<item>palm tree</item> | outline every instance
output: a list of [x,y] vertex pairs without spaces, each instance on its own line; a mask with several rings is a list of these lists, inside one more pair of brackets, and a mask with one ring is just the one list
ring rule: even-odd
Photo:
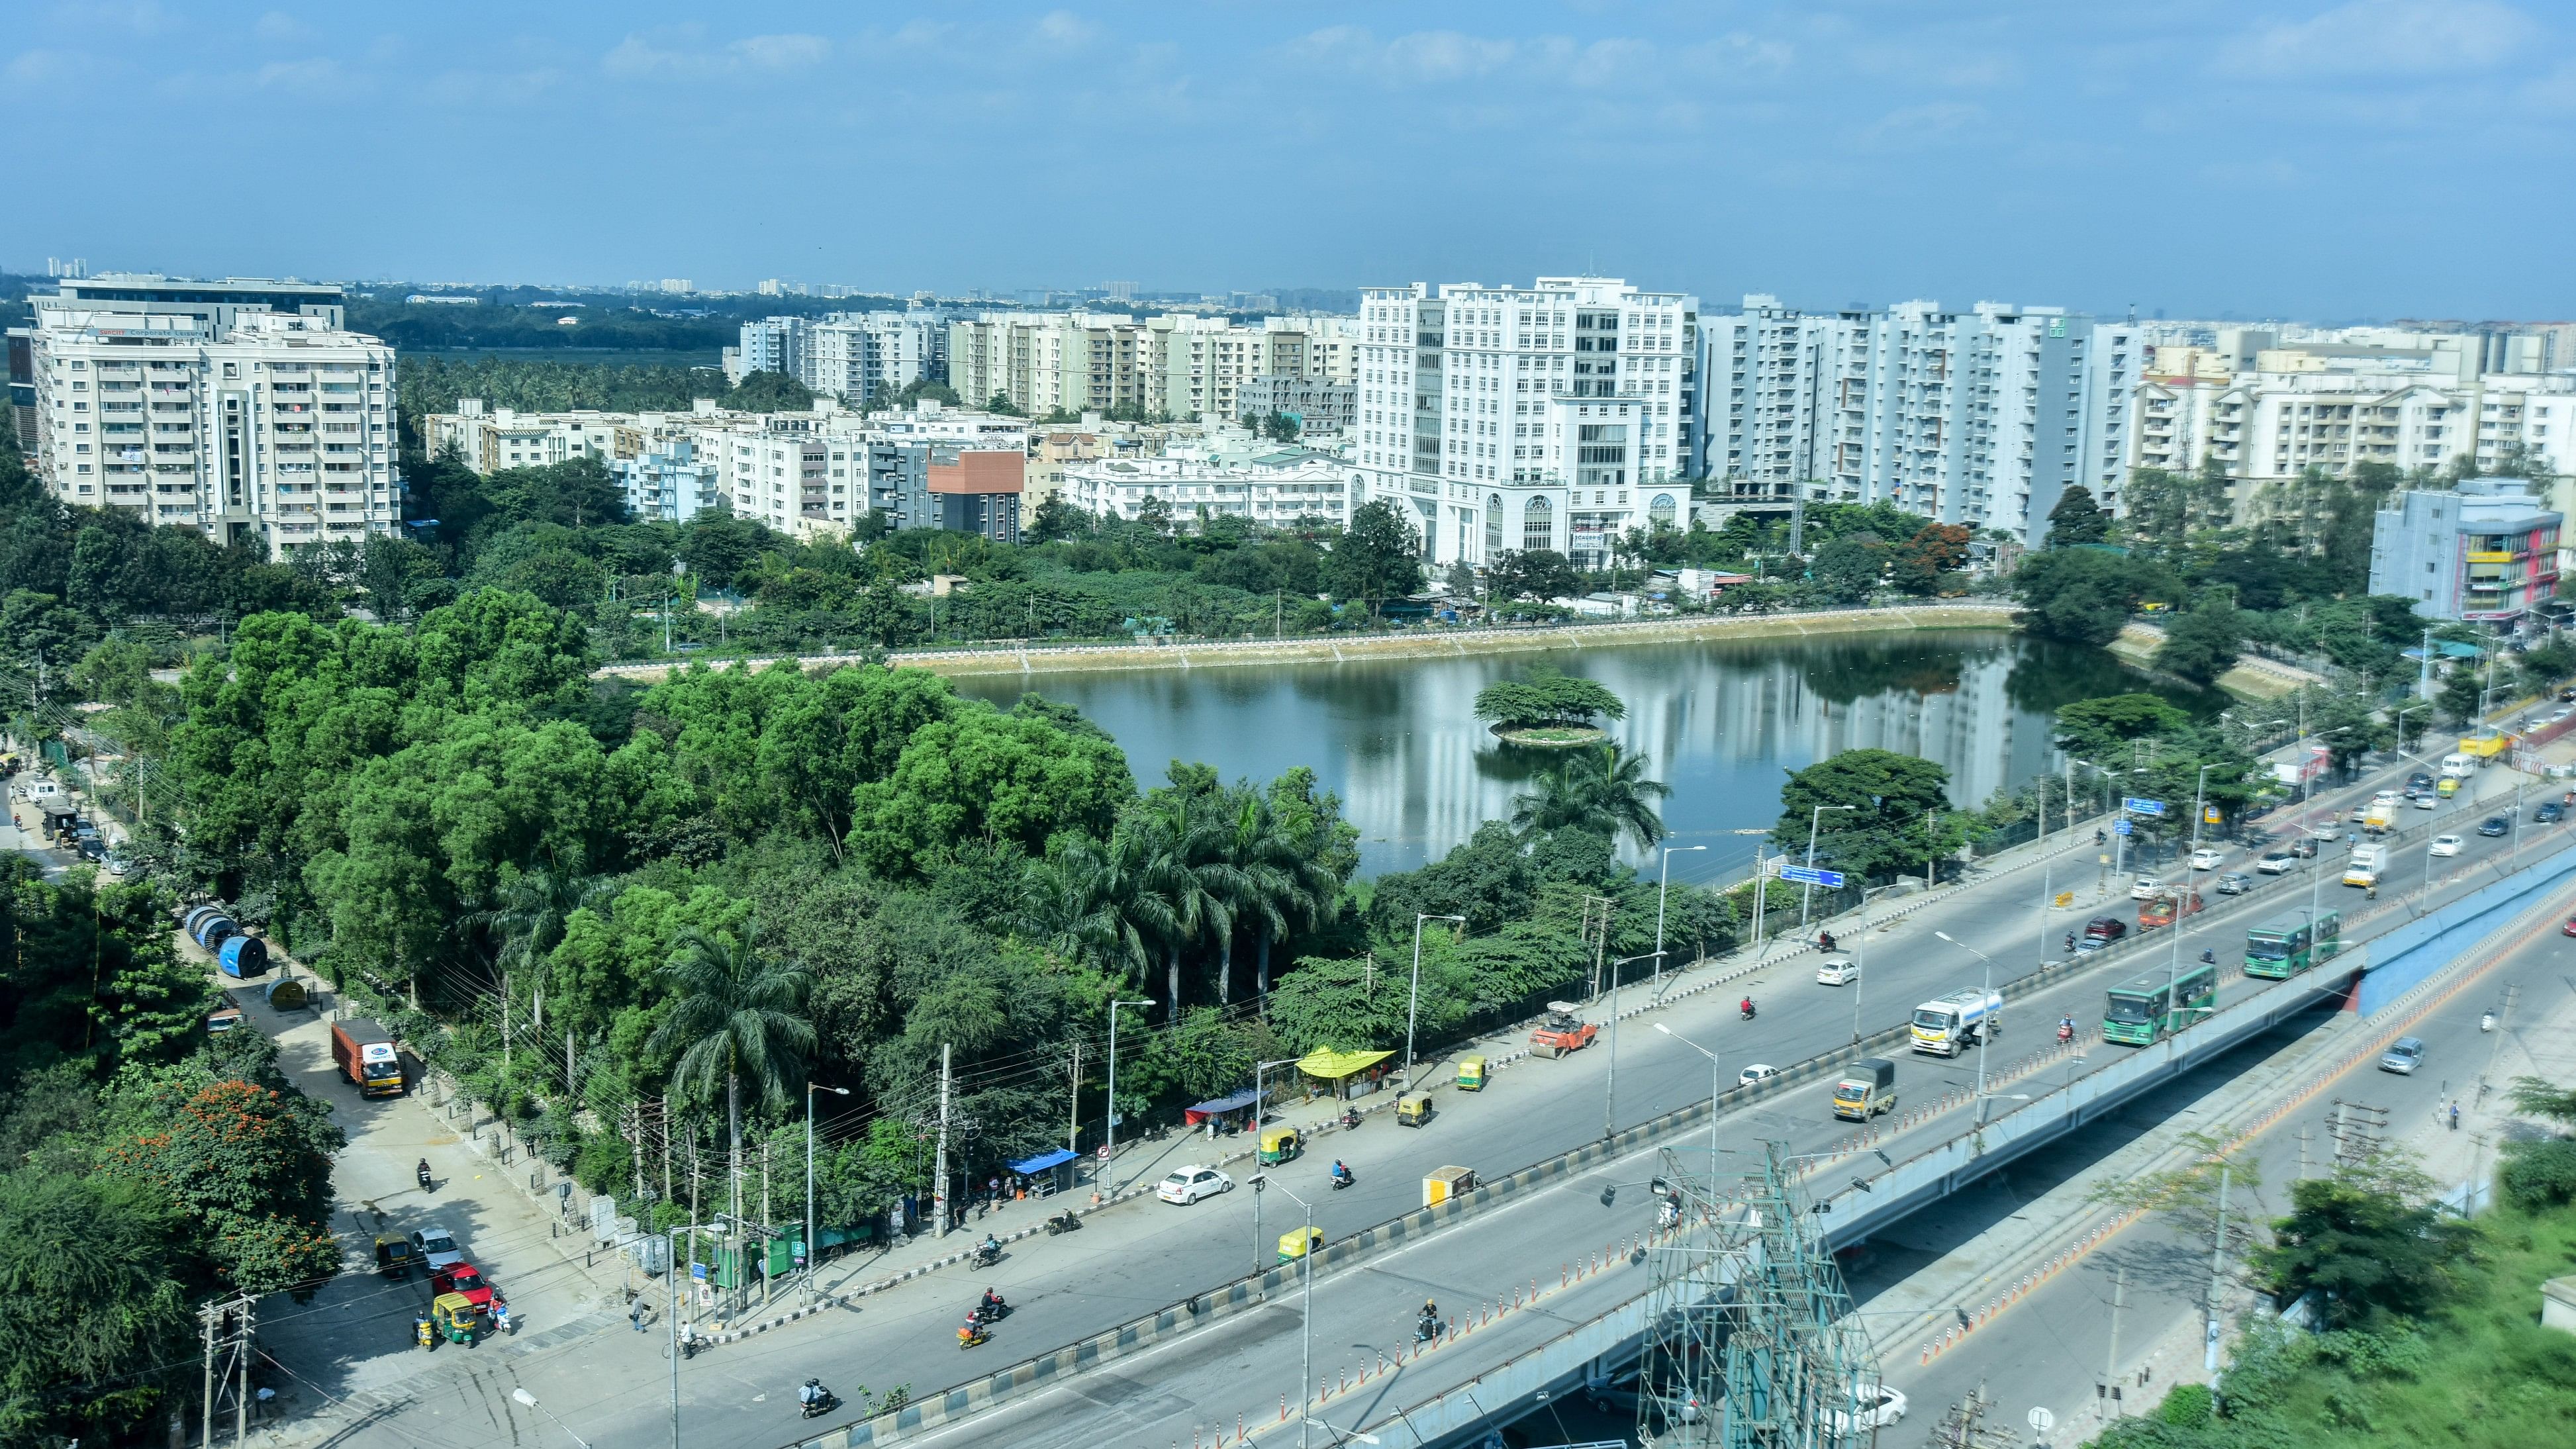
[[1129,917],[1164,955],[1168,978],[1170,1019],[1177,1022],[1182,1000],[1181,961],[1183,951],[1212,936],[1222,940],[1231,935],[1234,919],[1233,901],[1241,892],[1240,874],[1223,856],[1224,820],[1206,803],[1214,797],[1175,789],[1161,793],[1130,814],[1120,831],[1133,835],[1141,855]]
[[1668,785],[1645,777],[1645,758],[1626,754],[1615,741],[1572,755],[1540,776],[1537,790],[1514,796],[1511,825],[1525,840],[1568,827],[1615,838],[1624,831],[1643,850],[1651,849],[1668,833],[1652,802],[1671,793]]
[[1121,828],[1105,844],[1069,833],[1050,842],[1046,856],[1030,862],[1023,884],[1023,922],[1035,935],[1064,956],[1087,959],[1140,980],[1151,959],[1145,928],[1133,912],[1144,861],[1142,843],[1134,832]]
[[[1257,951],[1256,994],[1266,1000],[1271,945],[1294,929],[1310,929],[1328,919],[1339,903],[1340,883],[1331,870],[1296,838],[1267,797],[1248,788],[1234,792],[1223,845],[1224,856],[1235,872],[1232,906],[1238,923],[1250,927]],[[1220,959],[1219,1003],[1230,1000],[1232,932],[1228,931]]]
[[696,927],[683,932],[664,971],[675,989],[674,1009],[647,1042],[652,1051],[680,1050],[671,1081],[685,1091],[708,1095],[720,1077],[724,1086],[730,1135],[732,1206],[738,1218],[741,1169],[740,1083],[748,1075],[767,1106],[782,1107],[816,1047],[816,1031],[803,1013],[814,976],[801,964],[771,960],[756,949],[757,921],[745,921],[736,934],[712,933]]
[[568,916],[578,909],[595,905],[614,892],[614,881],[550,863],[519,873],[502,884],[492,907],[468,915],[466,924],[492,932],[501,939],[494,963],[503,970],[519,970],[547,954],[561,940]]

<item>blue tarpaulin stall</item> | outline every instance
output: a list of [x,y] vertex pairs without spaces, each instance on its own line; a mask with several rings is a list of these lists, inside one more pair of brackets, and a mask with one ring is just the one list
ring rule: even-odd
[[1037,1194],[1041,1196],[1072,1187],[1073,1163],[1078,1159],[1074,1151],[1060,1149],[1030,1158],[1006,1163],[1012,1173],[1030,1179]]
[[1237,1093],[1197,1104],[1185,1109],[1185,1123],[1192,1127],[1200,1126],[1209,1118],[1247,1110],[1252,1107],[1256,1096],[1255,1090],[1248,1088]]

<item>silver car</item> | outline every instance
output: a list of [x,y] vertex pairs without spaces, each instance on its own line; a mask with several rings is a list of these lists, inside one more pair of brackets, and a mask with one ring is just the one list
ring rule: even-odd
[[2398,1039],[2383,1056],[2379,1066],[2384,1071],[2411,1076],[2420,1065],[2425,1053],[2425,1045],[2420,1039],[2409,1036]]

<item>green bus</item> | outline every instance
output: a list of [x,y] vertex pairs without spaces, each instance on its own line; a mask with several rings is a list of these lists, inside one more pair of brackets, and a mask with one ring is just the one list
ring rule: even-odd
[[2291,912],[2249,930],[2244,967],[2247,977],[2283,980],[2333,956],[2339,948],[2339,912],[2329,910],[2317,915],[2312,928],[2306,911]]
[[2146,974],[2109,990],[2102,1037],[2109,1043],[2145,1045],[2185,1027],[2212,1009],[2216,993],[2216,970],[2213,964],[2192,963],[2177,977],[2163,970]]

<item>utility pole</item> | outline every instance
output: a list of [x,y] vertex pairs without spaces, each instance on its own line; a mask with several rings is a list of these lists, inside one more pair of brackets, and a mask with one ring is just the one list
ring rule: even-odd
[[1070,1092],[1071,1104],[1069,1117],[1067,1151],[1078,1153],[1079,1113],[1079,1096],[1081,1045],[1080,1039],[1076,1036],[1072,1045],[1070,1072],[1071,1084]]
[[201,1394],[201,1449],[211,1449],[214,1400],[214,1378],[215,1336],[221,1316],[219,1305],[210,1302],[200,1307],[203,1361],[203,1372]]
[[501,994],[499,1008],[501,1034],[504,1050],[504,1067],[506,1075],[510,1068],[511,1052],[510,1007],[510,973],[504,971],[501,978]]
[[2230,1183],[2231,1165],[2222,1161],[2214,1238],[2211,1277],[2208,1295],[2205,1341],[2204,1368],[2214,1395],[2218,1384],[2221,1329],[2221,1295],[2226,1227],[2227,1201]]
[[2116,1417],[2120,1412],[2120,1392],[2116,1381],[2118,1376],[2118,1351],[2120,1316],[2125,1304],[2125,1289],[2126,1267],[2121,1265],[2116,1271],[2110,1323],[2110,1340],[2103,1383],[2105,1395],[2110,1401],[2112,1415]]
[[942,1048],[938,1131],[935,1155],[935,1178],[933,1204],[936,1215],[935,1237],[944,1237],[949,1229],[948,1186],[948,1154],[952,1076],[951,1071],[952,1047],[944,1042]]

